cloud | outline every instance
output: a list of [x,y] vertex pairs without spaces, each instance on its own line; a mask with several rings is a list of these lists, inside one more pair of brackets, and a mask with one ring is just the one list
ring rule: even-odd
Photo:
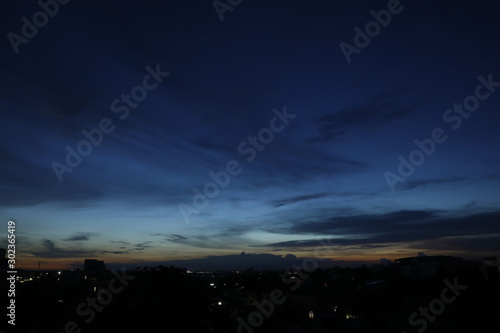
[[130,243],[131,242],[123,241],[110,241],[110,243],[114,243],[119,244],[129,245]]
[[443,237],[436,239],[425,239],[408,245],[409,248],[418,249],[424,248],[428,249],[444,251],[462,251],[466,250],[472,254],[475,253],[479,253],[482,255],[500,255],[500,233],[493,234],[485,233],[486,234],[464,235]]
[[79,232],[74,235],[68,238],[62,240],[65,241],[86,241],[90,240],[90,237],[96,235],[95,233],[91,233]]
[[[294,248],[304,248],[318,246],[321,242],[329,241],[331,246],[344,249],[366,249],[384,247],[397,243],[407,243],[418,244],[416,248],[447,249],[451,249],[476,251],[489,249],[495,251],[495,242],[500,234],[500,211],[471,214],[464,216],[453,216],[448,213],[430,210],[426,211],[422,210],[415,211],[403,210],[383,214],[340,216],[327,218],[317,221],[308,220],[291,222],[291,226],[284,228],[269,228],[268,231],[280,233],[329,236],[333,238],[321,240],[296,240],[265,244],[269,247]],[[492,235],[489,239],[486,235]]]
[[318,133],[307,140],[307,143],[314,143],[328,141],[341,141],[350,140],[361,135],[366,135],[366,132],[376,130],[381,131],[389,124],[410,114],[415,107],[403,106],[393,101],[394,97],[400,95],[400,91],[391,93],[385,93],[369,99],[358,105],[325,115],[317,120],[318,129]]
[[148,245],[154,242],[151,241],[148,241],[144,242],[138,243],[133,246],[141,248],[143,249],[144,248],[148,248],[152,246],[153,245]]
[[208,249],[215,249],[219,250],[224,249],[229,249],[234,250],[240,247],[242,242],[248,241],[248,239],[238,237],[243,233],[254,228],[247,226],[240,228],[238,226],[228,227],[224,226],[222,230],[220,229],[214,228],[215,232],[213,233],[205,232],[198,234],[194,234],[187,237],[176,234],[167,234],[161,233],[151,234],[154,236],[161,237],[164,242],[171,242],[197,248]]
[[418,211],[402,210],[383,214],[339,216],[327,218],[319,221],[296,222],[290,229],[290,233],[315,234],[313,235],[324,234],[328,234],[351,233],[361,235],[365,235],[371,233],[375,233],[393,230],[406,225],[411,222],[426,221],[432,220],[435,216],[435,211]]
[[188,239],[187,238],[183,236],[175,234],[172,234],[168,237],[165,238],[168,240],[173,242],[180,241]]
[[424,180],[406,181],[397,188],[404,190],[409,190],[430,185],[453,183],[461,182],[467,179],[466,177],[446,177],[448,178],[444,178],[428,179]]
[[298,202],[316,199],[328,196],[330,194],[326,193],[316,193],[318,194],[305,195],[292,197],[270,201],[270,204],[274,207],[280,207],[286,205],[293,204]]
[[99,253],[103,254],[107,254],[124,255],[124,254],[126,255],[130,253],[127,251],[100,251]]
[[53,241],[49,239],[43,239],[41,243],[41,249],[36,250],[27,251],[27,253],[32,255],[37,258],[51,258],[55,259],[62,258],[69,258],[80,257],[93,256],[97,253],[94,251],[79,250],[69,249],[65,249],[57,247]]
[[56,250],[54,242],[48,239],[44,239],[43,242],[43,246],[48,250],[52,251]]
[[181,235],[176,234],[172,234],[154,233],[156,234],[152,234],[152,236],[160,236],[164,238],[165,240],[173,242],[180,242],[185,240],[188,238]]

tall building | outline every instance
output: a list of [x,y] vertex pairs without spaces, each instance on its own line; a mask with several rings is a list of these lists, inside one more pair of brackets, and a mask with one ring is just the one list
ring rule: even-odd
[[84,264],[84,271],[85,271],[89,273],[97,273],[105,271],[105,268],[104,261],[100,261],[96,259],[85,259]]

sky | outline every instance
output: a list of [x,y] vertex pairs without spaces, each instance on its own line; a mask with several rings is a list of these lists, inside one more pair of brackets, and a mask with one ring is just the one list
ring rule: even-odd
[[258,258],[271,263],[285,262],[287,258],[320,256],[338,262],[393,260],[423,252],[428,255],[452,255],[467,258],[500,255],[500,48],[498,42],[500,5],[495,0],[482,0],[468,4],[451,1],[226,1],[56,2],[10,1],[1,12],[2,40],[0,54],[0,221],[0,247],[7,248],[7,221],[16,221],[17,267],[62,269],[81,266],[85,258],[100,259],[111,265],[204,262],[208,268],[221,262],[258,265]]

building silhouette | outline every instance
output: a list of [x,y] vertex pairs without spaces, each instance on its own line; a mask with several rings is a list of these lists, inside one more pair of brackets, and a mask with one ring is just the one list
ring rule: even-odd
[[85,259],[84,264],[84,271],[87,273],[100,273],[105,271],[105,268],[104,261],[100,261],[96,259]]

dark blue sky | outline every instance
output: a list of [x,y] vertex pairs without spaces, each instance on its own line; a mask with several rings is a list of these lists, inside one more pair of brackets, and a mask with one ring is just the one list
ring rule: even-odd
[[[498,42],[500,5],[494,0],[464,4],[451,1],[319,1],[244,1],[219,16],[211,1],[152,1],[113,3],[69,1],[50,16],[36,13],[43,9],[34,1],[17,1],[3,6],[0,22],[4,37],[1,46],[0,217],[16,220],[20,266],[33,267],[38,260],[62,267],[94,257],[117,263],[145,263],[246,253],[310,256],[318,245],[328,239],[332,260],[372,260],[410,256],[420,252],[475,257],[500,254],[500,146],[500,48]],[[375,20],[371,10],[387,21],[387,9],[394,11],[385,27],[367,22]],[[340,43],[356,49],[347,60]],[[39,25],[36,33],[24,24],[33,24],[33,14]],[[360,29],[369,35],[355,36]]]

